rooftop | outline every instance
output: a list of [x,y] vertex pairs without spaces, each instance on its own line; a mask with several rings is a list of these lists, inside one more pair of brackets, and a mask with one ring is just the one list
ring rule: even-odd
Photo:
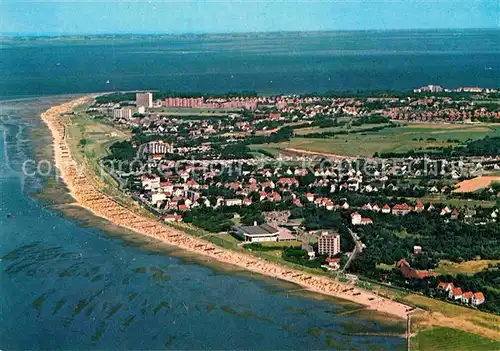
[[268,224],[261,224],[263,225],[245,226],[238,226],[233,229],[238,230],[249,236],[256,235],[277,235],[279,232],[279,230]]

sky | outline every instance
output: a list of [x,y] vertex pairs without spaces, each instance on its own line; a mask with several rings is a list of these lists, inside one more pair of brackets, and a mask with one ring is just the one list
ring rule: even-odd
[[140,1],[48,0],[41,2],[10,0],[0,0],[0,34],[58,35],[71,34],[154,33],[176,34],[191,33],[210,33],[339,30],[396,29],[465,28],[500,28],[500,2],[496,0],[302,0],[212,0]]

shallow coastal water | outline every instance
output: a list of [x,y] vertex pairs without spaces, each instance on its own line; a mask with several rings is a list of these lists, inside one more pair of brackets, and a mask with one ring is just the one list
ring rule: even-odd
[[161,348],[186,349],[390,349],[404,349],[404,338],[387,335],[404,333],[404,322],[357,310],[359,306],[328,298],[314,298],[289,291],[298,288],[291,284],[249,274],[233,268],[199,260],[191,255],[111,226],[79,209],[64,205],[54,207],[55,195],[49,200],[34,195],[41,190],[42,181],[36,177],[26,177],[21,173],[23,161],[35,154],[47,154],[47,135],[38,119],[38,113],[52,103],[57,103],[57,99],[41,99],[34,101],[4,102],[1,107],[0,148],[0,258],[0,349],[56,348],[133,349]]

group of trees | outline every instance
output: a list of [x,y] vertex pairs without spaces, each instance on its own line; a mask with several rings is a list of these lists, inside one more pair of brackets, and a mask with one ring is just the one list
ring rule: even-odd
[[327,255],[317,255],[314,259],[310,259],[307,251],[300,248],[288,247],[282,251],[282,258],[287,261],[290,262],[311,268],[320,268],[324,263]]
[[392,264],[403,257],[407,257],[412,250],[414,245],[421,245],[426,252],[439,259],[448,259],[456,262],[475,259],[479,257],[483,259],[500,259],[500,227],[495,222],[484,225],[475,225],[456,220],[446,221],[436,212],[411,213],[404,216],[389,216],[378,213],[369,212],[363,214],[373,218],[374,224],[370,226],[362,226],[358,231],[363,241],[367,246],[369,255],[375,257],[377,263]]
[[109,151],[110,149],[110,154],[103,159],[107,160],[112,160],[131,161],[134,159],[137,153],[137,149],[133,147],[131,141],[122,141],[120,142],[116,142],[110,146]]
[[210,232],[218,233],[219,232],[225,232],[229,231],[233,224],[231,220],[234,216],[230,213],[225,213],[212,208],[195,208],[183,214],[183,221],[187,223],[191,223]]

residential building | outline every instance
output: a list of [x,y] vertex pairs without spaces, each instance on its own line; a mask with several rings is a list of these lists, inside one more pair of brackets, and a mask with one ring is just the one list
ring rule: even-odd
[[319,254],[326,254],[329,256],[334,256],[340,252],[340,235],[336,233],[323,232],[318,239],[318,250]]
[[128,108],[121,108],[119,109],[113,109],[113,118],[118,119],[124,118],[129,119],[132,117],[132,110]]
[[401,258],[396,264],[396,266],[404,277],[406,278],[419,279],[423,279],[430,276],[438,276],[439,274],[440,273],[425,271],[420,271],[413,268],[410,265],[406,260],[405,258]]
[[477,292],[472,295],[471,303],[476,306],[477,306],[485,302],[485,298],[482,292]]
[[183,216],[173,213],[175,214],[168,214],[164,217],[164,221],[167,222],[181,222],[183,218],[181,217]]
[[461,299],[463,294],[462,289],[457,287],[453,287],[449,292],[448,297],[451,299],[457,300]]
[[351,221],[352,225],[364,225],[371,224],[373,223],[372,219],[368,218],[364,218],[357,212],[355,212],[351,214]]
[[225,205],[228,206],[241,206],[243,204],[243,200],[238,198],[233,198],[235,199],[226,199],[225,201]]
[[402,204],[396,204],[392,209],[392,213],[395,215],[404,215],[408,214],[411,210],[411,208],[408,204],[404,203]]
[[326,258],[325,263],[327,263],[328,264],[327,269],[331,270],[335,270],[335,271],[339,269],[340,267],[340,258]]
[[351,214],[351,221],[352,225],[360,225],[361,223],[362,218],[360,214],[357,212],[355,212]]
[[439,282],[437,289],[443,291],[447,292],[452,291],[450,290],[454,288],[454,286],[453,282]]
[[136,107],[139,107],[143,106],[147,108],[152,108],[153,106],[153,94],[151,93],[136,93]]
[[461,299],[462,303],[468,304],[470,303],[472,299],[474,294],[470,291],[469,291],[462,294],[462,298]]

